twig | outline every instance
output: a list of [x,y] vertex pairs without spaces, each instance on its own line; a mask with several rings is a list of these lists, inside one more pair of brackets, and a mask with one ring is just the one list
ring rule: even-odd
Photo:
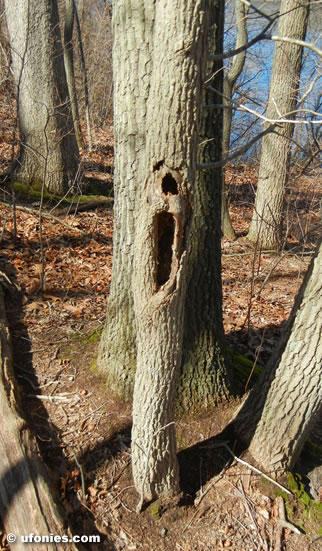
[[[284,500],[282,496],[278,496],[276,499],[276,502],[278,506],[278,517],[280,517],[276,519],[277,524],[283,529],[284,528],[288,529],[293,532],[299,535],[301,534],[300,530],[286,519],[286,516]],[[282,530],[279,530],[278,537],[276,541],[275,547],[276,551],[277,551],[280,549],[281,543],[282,534]],[[278,550],[276,549],[278,545]]]
[[76,455],[72,447],[71,449],[75,459],[75,461],[80,471],[81,477],[82,491],[82,495],[84,501],[86,497],[85,490],[85,482],[83,468],[81,464],[80,464]]
[[278,487],[282,490],[289,495],[293,494],[286,488],[264,473],[255,467],[243,460],[236,456],[227,444],[226,442],[221,442],[216,445],[216,447],[225,447],[234,459],[238,462],[249,468],[253,471],[259,474]]
[[0,271],[0,284],[4,286],[9,292],[11,292],[13,287],[18,291],[20,291],[21,290],[18,285],[14,282],[10,280],[10,279],[4,272]]
[[261,337],[261,340],[259,345],[256,349],[255,357],[253,365],[247,380],[244,391],[246,394],[248,386],[256,366],[259,355],[262,348],[266,330],[266,327],[265,327]]
[[112,482],[106,489],[108,492],[112,487],[120,478],[126,469],[127,469],[131,462],[131,460],[130,459],[117,475],[115,478],[113,476],[113,480]]
[[107,401],[105,401],[95,409],[88,414],[83,418],[81,419],[81,423],[82,423],[89,418],[98,411],[109,402]]
[[[297,253],[296,252],[292,253],[292,249],[294,249],[297,247],[293,247],[290,251],[283,252],[283,257],[286,256],[304,256],[309,255],[307,256],[313,255],[315,251],[304,251]],[[255,251],[249,251],[251,252],[235,253],[222,253],[223,258],[224,257],[247,256],[253,255]],[[278,252],[276,248],[275,250],[271,249],[273,250],[267,250],[263,251],[262,256],[271,254],[275,254]],[[319,223],[316,227],[320,227]]]
[[184,527],[183,532],[187,530],[192,523],[194,519],[197,515],[198,513],[198,509],[196,509],[195,513],[194,513],[189,521]]
[[275,36],[271,36],[271,40],[280,41],[286,42],[309,48],[310,49],[320,57],[322,58],[322,50],[321,50],[315,45],[298,39],[287,37],[282,37],[274,35]]
[[62,406],[62,405],[59,406],[61,410],[62,411],[64,416],[65,424],[68,424],[68,416],[66,412]]
[[125,491],[129,489],[135,488],[135,486],[133,485],[129,485],[131,486],[124,487],[118,494],[114,496],[112,500],[110,501],[109,505],[110,505],[117,499],[119,499],[119,496]]
[[[255,273],[255,266],[257,254],[258,247],[261,234],[261,230],[262,226],[263,218],[261,217],[255,246],[253,259],[252,264],[252,273],[250,293],[247,314],[241,329],[243,329],[248,321],[247,334],[249,338],[250,324],[251,312],[254,295]],[[260,266],[261,258],[261,246],[259,252],[259,263],[258,267]]]
[[[71,230],[76,231],[87,237],[90,236],[78,228],[72,226],[61,220],[60,218],[53,215],[49,213],[42,212],[40,213],[39,210],[30,208],[29,207],[21,206],[16,205],[16,210],[20,210],[25,212],[34,216],[38,216],[41,215],[42,218],[45,218],[53,220],[66,227]],[[5,202],[7,201],[1,201],[1,203],[7,206],[7,205],[10,206]]]
[[[72,209],[77,212],[77,213],[95,209],[98,207],[104,206],[105,207],[112,204],[114,201],[114,199],[109,197],[105,197],[107,198],[103,200],[99,200],[83,203],[79,203],[76,205],[76,209]],[[50,212],[54,212],[54,210],[57,215],[69,215],[73,206],[72,202],[68,207],[56,209],[56,207]]]
[[28,397],[35,398],[46,401],[53,401],[58,400],[56,401],[70,402],[73,400],[71,399],[70,399],[65,396],[60,396],[54,395],[56,396],[46,395],[28,394]]
[[279,524],[284,528],[288,529],[293,532],[299,535],[301,534],[301,532],[296,526],[289,522],[290,521],[278,519],[278,524]]
[[249,501],[246,496],[245,493],[242,482],[239,478],[238,483],[240,489],[240,493],[243,498],[246,509],[253,524],[256,530],[258,538],[263,546],[267,549],[267,542],[265,542],[262,536],[261,536],[257,522],[249,504]]
[[[60,219],[60,218],[52,214],[42,211],[40,217],[50,219],[75,232],[77,232],[87,238],[96,238],[91,234],[87,233],[80,229],[76,227],[74,227]],[[32,215],[39,216],[40,214],[38,210],[27,207],[21,206],[16,205],[16,210],[20,210]],[[99,239],[105,243],[110,243],[109,239],[103,236],[99,235]],[[3,205],[9,206],[6,201],[0,201]]]
[[[308,124],[306,125],[316,124],[320,125],[322,120],[309,120],[311,121],[282,118],[276,119],[271,119],[257,112],[245,105],[240,104],[242,105],[236,110],[241,111],[245,111],[250,113],[261,119],[265,122],[273,124],[289,123],[292,124]],[[317,116],[322,116],[318,113],[316,113],[309,110],[301,109],[300,112],[309,112]],[[284,115],[284,117],[291,115],[295,115],[298,111],[296,110],[291,112]]]
[[255,539],[248,528],[236,517],[233,515],[232,514],[232,519],[236,521],[247,533],[248,535],[255,545],[257,543]]
[[216,476],[206,488],[200,496],[194,500],[194,503],[197,507],[201,502],[202,500],[209,491],[219,480],[223,478],[224,470],[226,469],[223,469],[223,470],[220,474]]

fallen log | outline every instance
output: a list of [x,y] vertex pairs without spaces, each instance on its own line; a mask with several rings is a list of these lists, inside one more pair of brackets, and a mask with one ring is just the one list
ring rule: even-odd
[[[15,378],[13,367],[11,342],[5,307],[4,296],[5,288],[8,288],[8,280],[0,279],[0,438],[1,453],[0,458],[0,521],[6,533],[11,550],[22,551],[26,548],[21,538],[33,534],[37,536],[29,546],[31,550],[48,551],[56,551],[63,549],[58,540],[59,536],[68,537],[68,542],[63,545],[64,551],[72,551],[85,548],[74,543],[56,500],[48,486],[45,467],[41,460],[38,445],[22,414],[19,393]],[[49,541],[38,542],[39,536],[47,536]]]

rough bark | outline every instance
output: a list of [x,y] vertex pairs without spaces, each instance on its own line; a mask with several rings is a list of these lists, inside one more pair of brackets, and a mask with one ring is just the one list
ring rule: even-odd
[[[258,183],[253,215],[248,235],[249,240],[258,244],[261,248],[268,249],[277,248],[281,245],[283,208],[285,188],[288,174],[288,163],[294,124],[290,123],[280,123],[274,132],[263,137]],[[296,108],[303,47],[293,43],[277,42],[275,48],[271,78],[270,92],[266,116],[271,120],[276,120],[282,117],[292,120],[295,116],[291,113]],[[282,0],[280,7],[280,17],[278,29],[278,36],[301,40],[305,39],[310,4],[303,0]],[[265,129],[270,124],[266,122]]]
[[156,4],[155,20],[153,32],[152,67],[146,119],[146,135],[145,176],[138,186],[140,202],[137,206],[138,221],[136,231],[134,255],[134,306],[137,335],[137,363],[133,401],[132,464],[134,483],[141,496],[141,500],[148,500],[163,495],[177,493],[179,489],[179,480],[174,423],[175,394],[181,361],[184,324],[184,307],[190,258],[190,231],[191,218],[194,214],[192,201],[196,171],[201,109],[201,96],[207,52],[207,20],[210,4],[204,0],[188,0],[183,4],[178,0],[167,0]]
[[[45,470],[39,458],[39,451],[36,440],[28,428],[20,412],[19,396],[13,370],[11,344],[4,303],[4,296],[0,281],[0,363],[1,367],[0,376],[0,442],[1,446],[0,467],[0,518],[7,534],[14,534],[18,537],[13,549],[21,551],[27,546],[19,540],[21,535],[28,535],[31,531],[37,535],[48,535],[52,534],[61,535],[67,534],[71,537],[46,480]],[[61,549],[61,545],[54,543],[32,543],[32,549],[42,551],[57,550]],[[70,551],[80,547],[76,547],[73,543],[68,543],[65,548]]]
[[[137,184],[145,180],[147,174],[139,172],[146,154],[146,135],[154,129],[157,136],[155,115],[152,123],[148,122],[146,107],[149,95],[151,71],[153,66],[152,51],[152,37],[155,3],[135,2],[137,10],[132,10],[126,2],[127,9],[118,2],[118,9],[113,12],[114,48],[113,58],[115,79],[114,94],[116,156],[115,181],[116,187],[113,272],[106,324],[100,345],[98,365],[114,391],[126,398],[131,398],[136,366],[136,330],[133,307],[134,243],[133,237],[137,223],[137,211],[143,200]],[[218,202],[218,176],[208,185],[202,185],[197,177],[195,187],[195,213],[191,237],[194,241],[192,267],[197,270],[198,276],[192,277],[186,302],[186,319],[195,317],[186,322],[183,347],[185,351],[182,369],[179,400],[182,407],[187,408],[211,405],[227,394],[227,384],[222,382],[228,377],[223,363],[222,340],[220,260],[220,227],[217,222],[220,211],[220,197]],[[189,392],[190,402],[180,399]],[[207,290],[210,283],[214,292]],[[212,136],[218,134],[218,126]]]
[[[223,94],[223,104],[225,107],[223,113],[223,158],[227,157],[229,153],[231,128],[233,115],[232,106],[232,100],[235,84],[243,69],[246,57],[246,49],[235,56],[229,69],[224,75]],[[249,6],[240,0],[235,0],[235,12],[237,31],[235,49],[245,45],[248,41],[247,20]],[[222,195],[222,232],[224,236],[233,239],[236,237],[229,212],[225,185],[223,180]]]
[[294,465],[312,428],[322,414],[322,372],[321,368],[322,348],[322,247],[320,243],[299,292],[289,319],[286,330],[265,371],[243,406],[235,421],[238,433],[248,442],[251,438],[249,450],[257,461],[267,470],[276,472],[291,469]]
[[69,94],[70,98],[72,113],[75,135],[78,147],[83,149],[84,145],[81,129],[78,106],[74,68],[73,45],[72,39],[73,33],[75,11],[74,0],[65,0],[64,36],[64,63]]
[[[193,206],[193,215],[190,240],[191,258],[189,266],[189,284],[185,307],[185,322],[182,365],[178,390],[178,409],[182,411],[199,411],[215,404],[229,395],[231,376],[228,363],[225,357],[224,334],[222,322],[221,251],[221,221],[220,212],[222,169],[215,170],[196,173]],[[204,107],[221,102],[223,82],[222,62],[208,62],[206,80],[211,86],[204,86],[202,102],[203,108],[200,129],[198,163],[202,164],[222,157],[222,109],[214,111]],[[208,47],[210,52],[221,52],[223,47],[224,15],[224,2],[214,2],[208,24]]]
[[9,33],[14,77],[17,90],[17,101],[21,146],[16,171],[17,179],[34,186],[41,187],[43,183],[49,191],[60,194],[72,186],[79,170],[79,155],[74,133],[61,44],[56,0],[44,0],[40,3],[35,0],[6,0],[5,5],[7,25]]
[[[80,61],[81,69],[83,74],[84,82],[85,108],[85,113],[87,130],[88,144],[89,151],[92,151],[92,134],[91,130],[90,109],[87,68],[85,61],[85,57],[83,45],[82,35],[80,21],[78,14],[78,9],[76,5],[74,0],[74,13],[76,21],[77,34],[80,54]],[[84,16],[83,14],[84,6],[82,2],[79,6],[82,11],[82,19]]]
[[155,6],[155,1],[148,4],[143,0],[138,0],[134,3],[125,0],[117,2],[117,9],[113,9],[113,27],[114,119],[115,152],[113,258],[112,276],[105,330],[101,338],[98,359],[98,365],[113,390],[128,400],[132,397],[136,364],[136,334],[132,285],[133,273],[134,238],[136,222],[136,203],[140,204],[141,200],[137,193],[137,184],[144,176],[141,169],[144,165],[146,142],[146,107],[150,84],[152,38]]

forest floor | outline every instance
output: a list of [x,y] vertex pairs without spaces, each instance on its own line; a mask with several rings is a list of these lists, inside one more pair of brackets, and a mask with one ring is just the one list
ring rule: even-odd
[[[322,480],[314,487],[314,503],[304,491],[300,479],[288,478],[282,482],[293,489],[291,497],[238,460],[220,441],[212,439],[225,428],[239,402],[238,398],[203,414],[178,419],[176,425],[183,493],[176,499],[151,503],[140,515],[135,512],[138,499],[131,477],[130,432],[131,428],[131,405],[116,401],[95,371],[95,361],[100,333],[104,323],[111,276],[113,216],[112,204],[105,204],[80,212],[76,203],[68,209],[46,204],[43,208],[42,228],[43,262],[41,257],[39,200],[17,195],[16,234],[14,239],[14,221],[7,188],[0,187],[0,270],[21,289],[15,300],[7,301],[7,311],[12,333],[16,376],[22,391],[26,417],[38,441],[42,456],[47,465],[50,485],[59,496],[74,534],[101,535],[101,543],[86,544],[86,548],[95,550],[150,550],[181,551],[230,549],[234,551],[289,551],[322,549],[322,535],[318,525],[321,520]],[[253,362],[265,366],[291,310],[295,297],[311,258],[321,229],[320,220],[321,182],[316,173],[290,179],[288,195],[291,200],[286,222],[289,232],[280,254],[260,251],[245,239],[251,216],[257,177],[257,167],[243,164],[225,168],[230,194],[230,209],[237,240],[222,239],[224,324],[229,346]],[[85,173],[103,188],[112,189],[113,173],[113,138],[110,129],[97,134],[97,144],[92,152],[84,155]],[[0,550],[9,549],[4,534],[0,535]],[[2,148],[2,170],[11,152]],[[44,268],[44,291],[40,293],[40,279]],[[244,454],[243,459],[252,464],[251,458]],[[234,442],[228,442],[230,449],[234,450]]]

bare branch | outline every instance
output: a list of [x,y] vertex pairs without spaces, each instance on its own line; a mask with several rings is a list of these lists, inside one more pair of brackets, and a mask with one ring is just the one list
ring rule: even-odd
[[[322,124],[322,120],[309,120],[311,121],[298,120],[283,118],[275,119],[271,119],[262,114],[261,114],[250,108],[245,105],[242,105],[236,109],[240,111],[245,111],[250,113],[268,123],[275,124],[283,123],[302,124]],[[307,112],[314,115],[322,118],[322,114],[306,109],[302,109],[300,110],[295,110],[291,112],[284,115],[284,117],[298,113]]]
[[221,54],[210,54],[208,59],[215,60],[222,60],[231,57],[235,56],[240,53],[248,49],[252,46],[258,42],[262,40],[267,40],[271,39],[271,35],[266,34],[267,30],[271,27],[275,20],[273,20],[264,28],[262,32],[255,37],[244,45],[236,49],[230,50]]
[[311,49],[313,51],[320,57],[322,58],[322,50],[319,49],[316,45],[300,40],[294,38],[284,37],[280,37],[276,35],[270,37],[271,40],[280,41],[281,41],[294,44]]
[[206,163],[198,165],[197,168],[200,170],[205,170],[222,167],[227,163],[233,160],[239,156],[247,152],[253,145],[255,143],[259,140],[265,135],[269,133],[274,131],[275,125],[271,125],[271,126],[255,136],[255,137],[246,144],[231,155],[219,161]]

